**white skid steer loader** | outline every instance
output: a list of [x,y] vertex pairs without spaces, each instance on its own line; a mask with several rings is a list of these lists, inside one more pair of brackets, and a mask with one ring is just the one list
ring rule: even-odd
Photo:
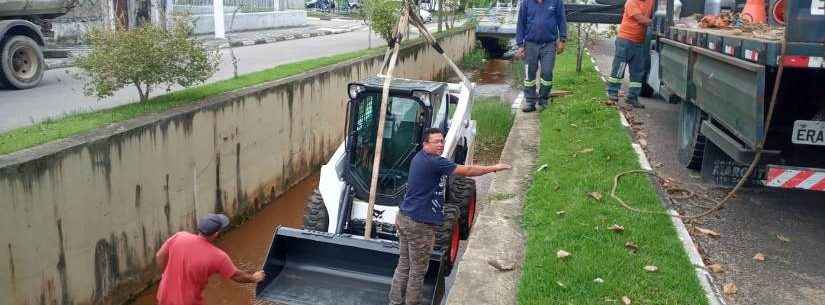
[[[345,139],[327,163],[322,166],[319,187],[307,201],[303,230],[278,226],[263,267],[267,277],[256,288],[256,298],[260,301],[277,304],[364,305],[388,304],[388,294],[399,253],[395,220],[407,189],[407,182],[411,160],[422,147],[422,135],[427,128],[438,127],[446,132],[443,156],[460,164],[471,164],[476,124],[471,118],[474,86],[445,54],[443,50],[427,31],[410,2],[405,1],[405,10],[396,29],[397,40],[411,21],[463,80],[459,84],[391,78],[400,44],[391,42],[385,60],[388,76],[379,75],[349,84]],[[444,223],[437,232],[436,243],[425,279],[421,304],[440,304],[444,291],[444,279],[451,271],[457,259],[460,240],[468,238],[476,212],[476,193],[474,180],[452,175],[444,186]]]

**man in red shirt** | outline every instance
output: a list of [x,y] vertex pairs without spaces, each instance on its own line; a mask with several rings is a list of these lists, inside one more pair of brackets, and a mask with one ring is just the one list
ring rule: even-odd
[[645,108],[638,100],[643,84],[645,57],[650,56],[644,47],[644,43],[647,26],[652,22],[650,18],[655,0],[627,0],[624,7],[624,12],[620,26],[618,36],[615,41],[615,48],[611,74],[608,78],[608,96],[611,101],[618,102],[618,93],[621,86],[621,82],[624,77],[624,71],[627,65],[630,75],[630,80],[626,103],[637,108]]
[[227,254],[212,243],[229,224],[229,218],[222,214],[209,214],[198,221],[198,235],[187,232],[178,232],[167,240],[158,251],[156,255],[156,262],[162,272],[163,272],[157,295],[159,305],[203,305],[202,292],[210,276],[217,273],[226,278],[241,283],[256,283],[262,281],[265,275],[263,271],[258,271],[252,274],[237,269]]

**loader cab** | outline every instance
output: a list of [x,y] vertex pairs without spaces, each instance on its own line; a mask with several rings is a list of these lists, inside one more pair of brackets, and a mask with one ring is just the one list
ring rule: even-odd
[[[446,131],[450,105],[446,97],[447,84],[436,82],[399,79],[393,79],[391,84],[383,136],[382,156],[379,173],[376,203],[382,205],[398,205],[403,199],[407,189],[407,181],[411,160],[422,147],[422,135],[425,128],[438,127]],[[346,182],[353,187],[355,197],[364,201],[368,200],[377,132],[383,82],[384,78],[380,76],[374,76],[358,82],[350,83],[348,90],[350,99],[348,106],[346,150],[346,169],[344,173]]]

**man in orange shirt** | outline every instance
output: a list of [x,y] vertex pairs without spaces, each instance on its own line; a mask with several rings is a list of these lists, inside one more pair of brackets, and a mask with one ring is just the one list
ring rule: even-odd
[[654,0],[627,0],[624,7],[624,11],[618,35],[615,41],[615,52],[611,72],[608,81],[607,93],[611,101],[618,102],[618,94],[626,66],[629,70],[630,78],[626,103],[636,108],[645,108],[638,100],[643,84],[645,57],[650,55],[644,47],[645,36],[647,27],[651,22],[651,15],[653,8]]
[[198,221],[198,235],[187,232],[178,232],[167,240],[156,253],[156,263],[163,272],[157,295],[159,305],[203,305],[202,292],[207,283],[210,276],[217,273],[223,277],[241,283],[256,283],[262,281],[265,276],[263,271],[250,273],[237,269],[227,254],[212,243],[229,224],[229,218],[222,214],[208,214]]

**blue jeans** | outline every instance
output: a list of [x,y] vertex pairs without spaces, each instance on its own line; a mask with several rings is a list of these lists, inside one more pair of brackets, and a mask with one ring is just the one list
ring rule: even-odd
[[[525,66],[524,95],[526,104],[534,106],[537,102],[540,105],[546,105],[548,101],[552,86],[553,73],[556,51],[556,47],[555,42],[541,43],[536,43],[527,41],[525,44]],[[541,71],[540,78],[536,77],[539,67]],[[537,85],[540,87],[537,91]]]
[[627,102],[636,102],[641,91],[644,74],[644,56],[646,56],[643,44],[633,42],[623,38],[615,38],[615,52],[610,75],[607,79],[608,84],[607,89],[608,96],[612,99],[617,99],[624,75],[625,68],[629,69],[630,81],[628,87]]

